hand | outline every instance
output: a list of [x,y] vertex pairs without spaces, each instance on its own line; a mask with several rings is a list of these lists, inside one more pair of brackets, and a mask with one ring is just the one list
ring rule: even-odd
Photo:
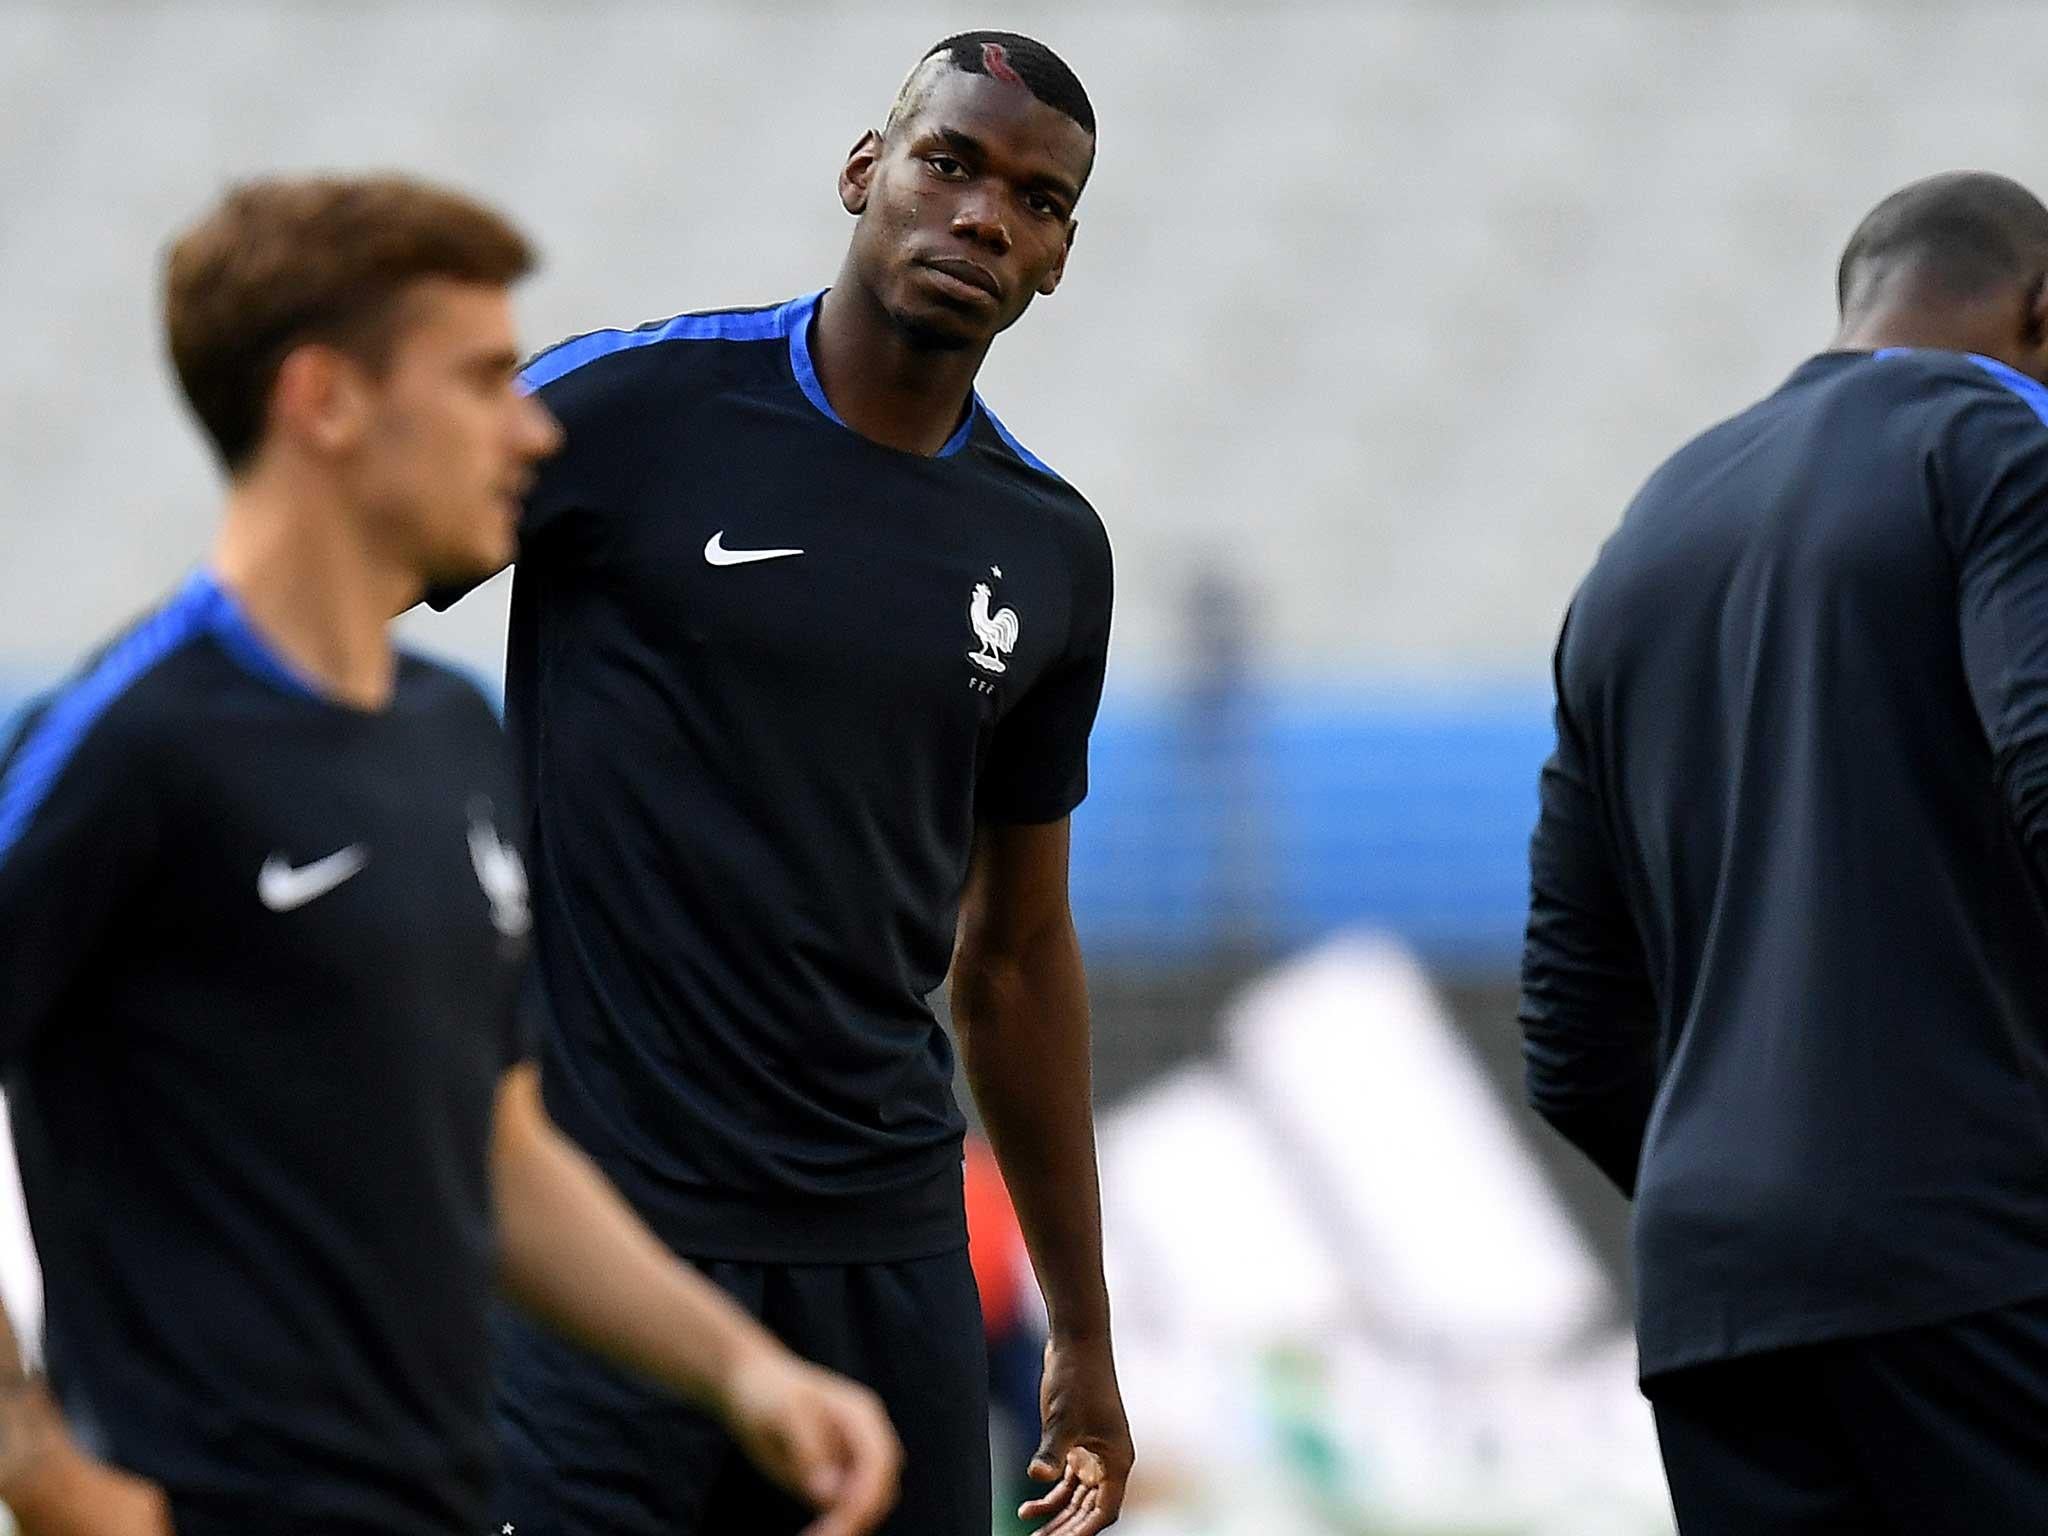
[[864,1536],[878,1525],[896,1503],[903,1452],[881,1401],[869,1389],[803,1361],[779,1346],[763,1345],[740,1365],[725,1396],[724,1421],[743,1451],[764,1474],[821,1513],[802,1536]]
[[0,1495],[14,1515],[23,1536],[175,1536],[168,1501],[158,1485],[87,1455],[69,1435],[55,1406],[39,1384],[10,1395],[0,1407]]
[[1019,1507],[1020,1520],[1049,1519],[1036,1536],[1091,1536],[1116,1523],[1135,1456],[1107,1340],[1090,1343],[1063,1343],[1055,1337],[1046,1347],[1041,1394],[1042,1438],[1027,1471],[1034,1480],[1056,1484],[1046,1494]]

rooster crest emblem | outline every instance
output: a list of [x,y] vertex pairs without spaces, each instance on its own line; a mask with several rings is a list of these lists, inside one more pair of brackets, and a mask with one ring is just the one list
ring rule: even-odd
[[992,588],[984,582],[973,587],[969,610],[970,623],[979,643],[978,649],[968,653],[968,659],[987,672],[1001,674],[1008,669],[1003,657],[1014,649],[1019,635],[1019,619],[1014,609],[1006,606],[991,612]]
[[519,853],[500,839],[492,820],[492,806],[487,799],[478,798],[469,805],[469,848],[475,873],[491,908],[491,922],[502,937],[512,940],[524,936],[531,926],[528,885]]

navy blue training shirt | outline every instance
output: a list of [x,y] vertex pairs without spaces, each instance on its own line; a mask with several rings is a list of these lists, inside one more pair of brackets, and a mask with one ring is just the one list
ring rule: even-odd
[[1902,1329],[2048,1294],[2048,506],[2048,389],[1991,360],[1937,352],[1819,355],[1768,399],[1686,445],[1646,483],[1575,597],[1556,653],[1557,749],[1543,772],[1521,1010],[1532,1101],[1634,1195],[1638,1335],[1643,1375],[1774,1347]]
[[203,574],[119,639],[26,719],[0,772],[0,1058],[46,1294],[46,1368],[70,1424],[91,1451],[167,1486],[179,1529],[477,1536],[493,1473],[487,1319],[495,1258],[486,1153],[500,1074],[524,1052],[514,1010],[531,924],[517,853],[513,774],[489,706],[470,683],[405,657],[389,707],[365,713],[321,697],[266,648],[226,592]]
[[952,1049],[927,999],[947,973],[976,820],[1025,823],[1062,819],[1085,795],[1087,741],[1102,687],[1111,610],[1111,557],[1102,525],[1084,498],[1018,445],[977,398],[936,457],[883,448],[836,417],[809,361],[814,294],[771,309],[701,314],[573,339],[538,356],[523,377],[566,427],[566,449],[543,466],[524,524],[509,634],[506,714],[531,796],[538,955],[554,1022],[541,1048],[546,1104],[674,1248],[690,1256],[759,1261],[887,1261],[943,1252],[964,1242]]

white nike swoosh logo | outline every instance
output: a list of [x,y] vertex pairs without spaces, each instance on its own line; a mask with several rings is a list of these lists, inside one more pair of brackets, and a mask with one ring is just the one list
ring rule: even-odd
[[270,911],[282,913],[301,907],[336,888],[359,872],[368,863],[368,852],[360,845],[352,845],[300,868],[293,868],[278,854],[269,855],[259,872],[257,887],[259,899]]
[[713,535],[704,548],[704,559],[713,566],[730,566],[802,555],[806,551],[796,548],[787,548],[748,550],[730,550],[723,545],[723,530]]

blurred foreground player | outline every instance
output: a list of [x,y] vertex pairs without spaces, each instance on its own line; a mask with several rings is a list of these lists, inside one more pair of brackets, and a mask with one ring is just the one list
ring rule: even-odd
[[[989,32],[943,42],[912,72],[883,131],[863,134],[838,176],[841,202],[858,220],[836,287],[774,308],[698,315],[576,338],[537,357],[524,374],[568,430],[565,452],[543,469],[522,525],[508,655],[508,714],[532,797],[538,953],[552,1011],[541,1072],[548,1107],[663,1235],[799,1349],[880,1391],[907,1446],[903,1503],[887,1528],[911,1536],[987,1536],[986,1356],[964,1229],[952,1050],[926,999],[948,976],[968,1074],[1015,1202],[1052,1316],[1035,1476],[1054,1486],[1028,1510],[1062,1536],[1088,1536],[1114,1520],[1132,1454],[1113,1367],[1102,1269],[1085,983],[1068,900],[1068,816],[1085,793],[1087,744],[1102,685],[1111,613],[1111,551],[1089,503],[1012,440],[972,389],[993,338],[1061,282],[1095,148],[1094,116],[1078,80],[1041,43]],[[736,1461],[719,1430],[547,1337],[513,1326],[500,1379],[509,1480],[500,1516],[531,1536],[788,1532],[800,1519]]]
[[2011,181],[1970,173],[1914,184],[1877,207],[1852,238],[1840,267],[1841,328],[1832,350],[1802,363],[1776,394],[1683,447],[1642,490],[1574,599],[1556,655],[1557,751],[1543,772],[1521,1010],[1531,1099],[1633,1198],[1639,1350],[1683,1536],[1970,1535],[2048,1530],[2048,477],[2048,209]]
[[392,652],[386,620],[427,585],[502,564],[513,542],[518,498],[560,433],[519,391],[507,288],[530,264],[523,239],[487,209],[416,183],[387,179],[256,182],[235,192],[171,251],[166,289],[170,348],[186,395],[229,470],[230,495],[209,568],[104,650],[27,721],[0,779],[0,1032],[27,1200],[46,1278],[51,1396],[17,1380],[0,1403],[0,1492],[32,1536],[319,1532],[321,1536],[479,1536],[491,1477],[487,1292],[493,1275],[539,1318],[716,1412],[773,1477],[831,1511],[818,1530],[868,1530],[890,1500],[898,1451],[873,1395],[798,1361],[657,1243],[543,1114],[515,1014],[530,925],[510,767],[492,714],[474,688],[437,666]]

